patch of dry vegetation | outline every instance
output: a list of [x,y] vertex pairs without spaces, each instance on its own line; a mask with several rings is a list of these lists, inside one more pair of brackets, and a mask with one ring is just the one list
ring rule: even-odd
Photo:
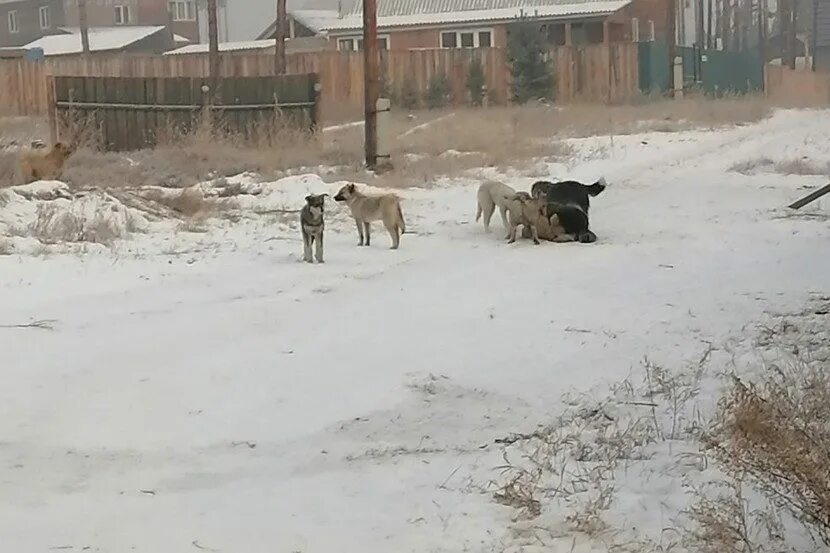
[[817,162],[806,157],[786,159],[776,162],[766,157],[760,157],[746,160],[733,164],[728,170],[746,175],[750,175],[762,172],[772,172],[785,175],[816,176],[823,175],[830,175],[830,162]]

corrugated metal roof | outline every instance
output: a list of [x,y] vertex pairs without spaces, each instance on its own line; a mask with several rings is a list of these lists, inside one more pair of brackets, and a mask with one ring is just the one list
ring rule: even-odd
[[[162,26],[122,26],[118,27],[90,27],[89,32],[89,40],[90,52],[119,50],[129,45],[166,29]],[[25,45],[24,48],[42,48],[45,56],[73,54],[82,53],[80,32],[78,28],[62,27],[61,30],[70,33],[46,36]]]
[[[444,24],[467,24],[479,22],[505,21],[525,16],[551,18],[561,18],[583,16],[600,16],[612,14],[629,4],[632,0],[460,0],[380,0],[378,7],[378,28],[384,28]],[[331,31],[353,30],[362,28],[362,9],[359,1],[350,14],[330,24],[326,30]]]
[[[300,37],[298,38],[290,39],[286,41],[286,53],[294,53],[318,51],[326,47],[326,39],[321,37]],[[241,41],[219,43],[219,52],[251,50],[267,50],[275,48],[275,41],[271,39],[269,40]],[[203,54],[209,51],[209,44],[193,44],[176,49],[165,53],[164,55]]]
[[[607,4],[608,2],[600,0],[442,0],[377,0],[378,17],[409,16],[420,14],[454,13],[472,11],[491,11],[512,10],[517,11],[522,9],[532,15],[536,8],[550,8],[556,6],[574,6],[596,4]],[[362,15],[362,0],[355,0],[348,11],[344,11],[344,15]]]

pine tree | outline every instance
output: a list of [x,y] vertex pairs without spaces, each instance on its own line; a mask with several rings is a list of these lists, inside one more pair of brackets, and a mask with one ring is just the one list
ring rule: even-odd
[[552,99],[553,93],[553,77],[547,60],[548,46],[538,24],[523,18],[510,26],[508,33],[508,59],[511,66],[512,86],[513,97],[516,102],[523,103],[530,100],[545,99]]

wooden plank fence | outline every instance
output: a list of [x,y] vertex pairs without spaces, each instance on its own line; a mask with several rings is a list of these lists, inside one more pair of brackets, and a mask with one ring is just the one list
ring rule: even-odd
[[54,110],[49,111],[54,137],[60,118],[78,119],[99,129],[103,148],[117,151],[134,150],[154,146],[165,135],[172,139],[181,134],[191,132],[203,116],[208,116],[225,131],[247,135],[257,131],[260,125],[272,122],[277,115],[288,115],[297,125],[310,127],[316,124],[318,99],[316,74],[273,77],[232,77],[219,79],[213,92],[208,85],[212,82],[205,78],[165,77],[49,77],[54,84]]
[[830,104],[830,74],[802,69],[793,70],[785,66],[768,64],[765,68],[765,92],[767,97],[774,102],[785,105],[802,106],[826,105]]
[[[16,60],[0,60],[0,95],[7,114],[46,114],[47,108],[46,75],[147,78],[168,77],[205,78],[208,74],[208,58],[202,54],[192,55],[159,56],[94,55],[86,58],[76,57],[53,58],[39,63]],[[460,105],[468,100],[467,80],[471,63],[476,59],[482,63],[489,100],[497,104],[508,103],[510,96],[510,73],[505,51],[497,48],[469,50],[432,49],[384,52],[382,56],[384,81],[388,92],[400,92],[407,83],[423,98],[435,76],[446,76],[450,84],[452,104]],[[611,103],[624,102],[639,94],[637,43],[616,43],[554,48],[550,55],[555,77],[555,101],[562,103],[585,101]],[[326,119],[339,112],[361,113],[363,101],[363,61],[361,52],[322,51],[287,55],[288,74],[318,74],[321,87],[322,117]],[[273,76],[273,56],[269,53],[221,55],[221,74],[225,77]]]

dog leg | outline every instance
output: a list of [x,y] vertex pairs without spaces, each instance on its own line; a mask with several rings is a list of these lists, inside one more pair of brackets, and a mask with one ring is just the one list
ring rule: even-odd
[[370,246],[370,223],[368,222],[364,222],[365,238],[365,244],[366,246]]
[[316,241],[315,256],[318,263],[324,263],[323,254],[323,240],[324,234],[321,230],[320,235],[316,237]]
[[363,231],[364,225],[362,221],[355,219],[356,223],[359,237],[359,241],[358,246],[363,246],[364,244],[364,233]]
[[303,258],[305,262],[309,263],[313,262],[311,253],[312,251],[312,236],[304,230],[302,230],[302,234],[304,249],[304,254]]
[[504,228],[508,228],[509,224],[508,222],[507,211],[507,207],[505,206],[499,206],[499,209],[501,218]]
[[391,250],[398,249],[400,240],[400,236],[398,230],[397,224],[393,221],[388,221],[384,220],[384,224],[391,238],[392,242]]
[[535,225],[530,225],[530,229],[532,238],[535,245],[540,245],[537,229]]
[[512,225],[508,234],[508,243],[511,244],[515,243],[518,225]]
[[490,222],[495,210],[495,204],[491,202],[484,206],[483,211],[483,220],[486,234],[490,232]]

